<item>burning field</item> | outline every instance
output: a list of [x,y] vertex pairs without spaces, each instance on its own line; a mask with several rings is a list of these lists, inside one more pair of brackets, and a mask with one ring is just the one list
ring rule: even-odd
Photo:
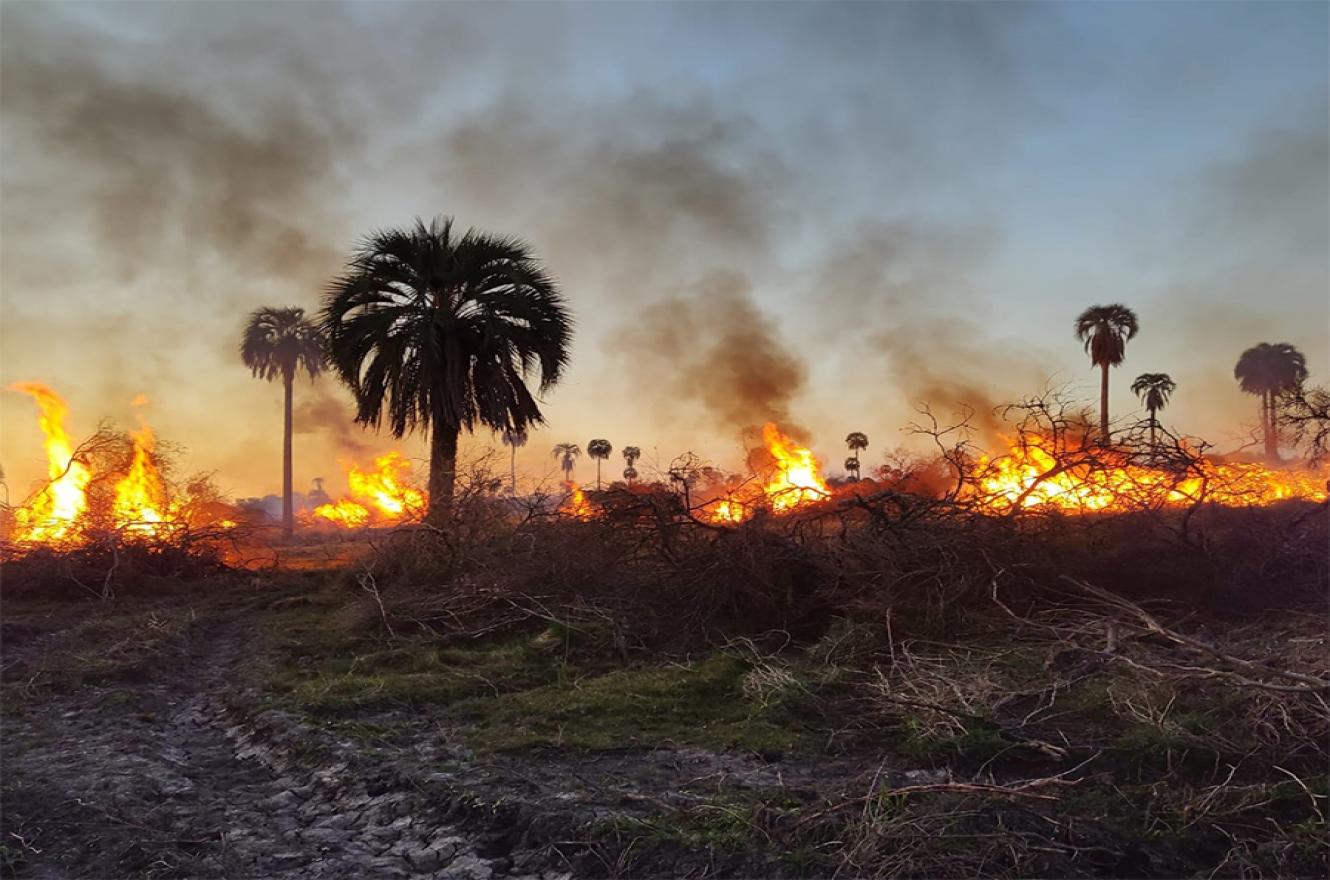
[[[1108,448],[1067,432],[1017,426],[1004,451],[986,452],[965,443],[934,459],[916,459],[911,467],[880,468],[876,475],[860,480],[830,480],[815,454],[772,422],[760,428],[761,443],[748,452],[746,474],[727,474],[685,455],[657,483],[618,484],[605,491],[589,493],[572,480],[554,498],[554,514],[587,521],[604,513],[605,499],[614,493],[666,492],[680,497],[678,515],[717,525],[737,525],[758,516],[782,516],[841,508],[874,493],[899,492],[961,505],[984,515],[1125,513],[1212,505],[1237,508],[1266,506],[1286,501],[1325,502],[1330,495],[1330,467],[1273,467],[1256,461],[1224,460],[1176,440],[1167,448],[1125,442]],[[110,533],[125,541],[160,542],[185,535],[214,534],[262,525],[261,517],[222,498],[205,478],[177,484],[168,477],[152,428],[142,420],[136,429],[120,434],[104,429],[76,446],[66,427],[68,405],[54,390],[36,381],[10,385],[10,389],[33,398],[44,438],[49,480],[5,517],[6,541],[12,548],[73,547]],[[428,506],[428,495],[416,485],[411,461],[396,450],[376,457],[366,465],[344,461],[347,495],[315,506],[301,515],[302,528],[315,532],[357,531],[420,522]]]
[[[115,534],[125,541],[168,541],[189,532],[224,531],[237,526],[238,511],[219,496],[208,480],[197,479],[178,487],[168,480],[152,428],[145,423],[124,435],[104,429],[76,446],[66,427],[68,405],[54,390],[38,382],[12,384],[9,389],[30,396],[38,408],[49,480],[21,505],[8,512],[6,539],[15,546],[69,548],[88,542],[100,534]],[[146,405],[146,397],[135,400],[136,407]]]

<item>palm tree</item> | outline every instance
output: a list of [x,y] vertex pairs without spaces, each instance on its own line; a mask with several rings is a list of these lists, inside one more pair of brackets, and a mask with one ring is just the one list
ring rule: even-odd
[[596,460],[597,474],[597,490],[601,490],[601,462],[607,459],[612,452],[612,447],[609,441],[604,439],[593,439],[588,442],[587,449],[587,454]]
[[581,448],[576,443],[559,443],[553,449],[553,454],[556,459],[560,459],[560,465],[563,472],[565,482],[571,482],[571,477],[576,458],[581,455]]
[[852,450],[854,465],[852,469],[847,465],[847,470],[851,470],[854,474],[856,481],[859,477],[860,466],[859,462],[860,456],[860,451],[867,448],[869,444],[868,436],[861,432],[852,432],[846,436],[847,446]]
[[621,453],[626,463],[626,468],[623,475],[625,479],[630,483],[637,478],[638,474],[635,468],[635,463],[641,456],[641,451],[639,447],[633,446],[625,446]]
[[860,462],[857,456],[851,456],[846,458],[845,463],[845,468],[852,476],[855,481],[859,480],[860,472]]
[[430,433],[429,518],[435,519],[453,499],[459,434],[480,424],[498,431],[521,430],[545,420],[527,383],[538,371],[540,392],[556,384],[568,360],[572,322],[555,284],[525,242],[472,229],[457,238],[451,220],[417,221],[411,229],[379,231],[365,238],[343,274],[326,293],[323,319],[335,368],[357,398],[357,422],[378,427],[385,419],[395,438],[417,429]]
[[1261,396],[1261,420],[1266,456],[1273,461],[1279,460],[1275,401],[1279,393],[1297,388],[1308,376],[1304,355],[1289,343],[1261,343],[1242,352],[1233,372],[1243,392]]
[[1131,387],[1132,392],[1138,396],[1149,413],[1150,423],[1150,444],[1152,451],[1156,446],[1157,412],[1167,406],[1171,395],[1176,389],[1176,384],[1167,373],[1146,373],[1137,377]]
[[284,533],[290,538],[294,530],[292,437],[293,433],[293,385],[296,374],[303,368],[313,380],[325,368],[327,356],[324,337],[319,327],[307,319],[303,308],[275,308],[265,307],[256,310],[251,314],[243,333],[240,349],[241,359],[254,375],[268,381],[281,377],[284,391],[283,486],[283,505],[282,522]]
[[1084,342],[1085,349],[1091,358],[1092,364],[1101,368],[1100,432],[1101,442],[1107,445],[1110,441],[1108,395],[1110,366],[1117,366],[1124,360],[1126,343],[1136,335],[1139,329],[1138,318],[1131,309],[1121,304],[1112,304],[1105,306],[1092,306],[1081,313],[1075,321],[1075,335]]
[[515,495],[515,461],[517,449],[525,446],[529,438],[526,430],[519,430],[507,429],[502,432],[502,442],[510,447],[511,451],[510,469],[510,494]]

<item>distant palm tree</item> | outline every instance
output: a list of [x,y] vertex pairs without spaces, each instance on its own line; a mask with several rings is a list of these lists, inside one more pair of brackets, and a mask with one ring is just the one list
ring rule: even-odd
[[1176,389],[1176,384],[1167,373],[1146,373],[1137,377],[1131,387],[1132,392],[1140,398],[1150,415],[1150,444],[1152,451],[1156,446],[1157,412],[1167,406],[1171,395]]
[[563,472],[565,482],[571,482],[571,477],[576,458],[581,455],[581,448],[576,443],[559,443],[553,449],[553,454],[555,458],[560,460],[560,465]]
[[1272,460],[1279,460],[1279,444],[1276,420],[1276,397],[1282,392],[1297,388],[1308,376],[1304,355],[1289,343],[1261,343],[1242,352],[1233,372],[1243,392],[1261,396],[1261,420],[1266,456]]
[[596,460],[597,474],[597,490],[599,491],[601,487],[601,462],[607,459],[612,452],[612,447],[609,441],[604,439],[593,439],[588,442],[587,449],[587,454]]
[[252,312],[243,333],[240,349],[242,362],[251,369],[252,375],[271,381],[280,377],[284,392],[283,481],[282,525],[285,535],[292,536],[294,529],[292,436],[293,432],[293,385],[296,374],[303,369],[313,380],[325,368],[327,356],[324,337],[318,326],[306,319],[303,308],[276,308],[264,307]]
[[860,472],[860,462],[856,455],[845,458],[845,468],[852,476],[855,481],[859,480]]
[[641,451],[639,447],[633,446],[625,446],[621,453],[625,460],[626,464],[626,468],[624,472],[624,478],[630,483],[638,477],[638,473],[635,467],[635,463],[641,456]]
[[1139,330],[1139,324],[1136,314],[1123,304],[1111,304],[1106,306],[1092,306],[1081,313],[1075,321],[1075,335],[1083,341],[1093,365],[1101,368],[1100,434],[1102,443],[1106,445],[1110,442],[1108,393],[1109,385],[1109,368],[1121,364],[1124,360],[1126,342],[1133,338]]
[[433,221],[427,226],[419,218],[411,229],[379,231],[365,239],[342,275],[326,293],[323,321],[334,365],[357,399],[357,421],[377,427],[385,420],[396,438],[418,429],[430,434],[429,518],[434,519],[450,504],[454,491],[459,434],[480,424],[498,431],[521,430],[545,420],[527,383],[539,372],[539,390],[546,391],[558,381],[568,361],[572,322],[557,288],[526,242],[473,230],[456,237],[451,219]]
[[852,450],[854,465],[852,469],[847,465],[847,469],[852,471],[856,480],[859,478],[860,466],[860,451],[868,447],[869,441],[867,435],[861,432],[851,432],[846,438],[847,446]]
[[515,496],[515,461],[517,449],[526,445],[529,438],[526,430],[505,429],[502,434],[502,442],[511,448],[510,475],[510,493]]

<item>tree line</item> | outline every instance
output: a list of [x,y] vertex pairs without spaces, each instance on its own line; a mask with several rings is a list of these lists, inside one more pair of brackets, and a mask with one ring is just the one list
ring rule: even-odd
[[[259,308],[249,316],[240,345],[241,361],[260,379],[282,382],[284,395],[283,484],[283,528],[293,532],[292,480],[293,384],[299,372],[312,378],[331,370],[353,392],[357,423],[377,429],[385,426],[397,439],[418,430],[429,438],[428,518],[437,518],[453,496],[459,435],[482,426],[498,432],[511,450],[511,487],[516,490],[515,451],[527,442],[529,428],[545,422],[537,397],[557,384],[568,363],[574,323],[557,285],[526,241],[472,229],[458,236],[451,219],[417,220],[411,228],[374,231],[358,244],[344,270],[325,290],[321,312],[312,318],[299,308]],[[1258,396],[1266,456],[1278,460],[1277,406],[1280,395],[1300,389],[1307,375],[1304,355],[1288,343],[1261,343],[1243,352],[1233,372],[1244,392]],[[1110,368],[1123,364],[1127,343],[1139,333],[1138,316],[1124,304],[1092,305],[1078,316],[1073,327],[1095,367],[1101,368],[1100,441],[1111,443],[1108,397]],[[1149,413],[1151,431],[1178,386],[1166,373],[1142,373],[1131,386]],[[858,479],[861,450],[868,447],[867,435],[853,431],[845,440],[852,453],[844,465]],[[576,443],[559,443],[553,449],[567,480],[582,450]],[[598,438],[587,443],[587,454],[597,462],[597,487],[601,482],[600,464],[613,452],[609,441]],[[640,448],[625,447],[625,480],[634,481]]]

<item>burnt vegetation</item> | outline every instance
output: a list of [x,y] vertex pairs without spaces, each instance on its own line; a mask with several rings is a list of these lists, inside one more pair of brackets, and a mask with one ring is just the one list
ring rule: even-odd
[[[766,788],[727,782],[656,798],[651,809],[617,816],[569,811],[557,828],[524,825],[523,840],[555,848],[581,874],[615,876],[669,873],[892,876],[1284,876],[1323,873],[1330,688],[1324,619],[1329,505],[1301,500],[1243,506],[1222,495],[1203,446],[1150,423],[1122,427],[1112,448],[1097,443],[1094,416],[1051,393],[1002,410],[1015,447],[1038,446],[1044,473],[1026,491],[1071,472],[1084,482],[1139,466],[1155,477],[1109,483],[1119,495],[1111,510],[1028,507],[992,493],[992,463],[973,447],[969,417],[944,422],[925,409],[916,429],[934,442],[935,455],[902,458],[792,511],[721,524],[704,515],[713,485],[735,482],[688,455],[654,481],[612,483],[571,512],[562,494],[513,497],[485,460],[462,472],[441,517],[368,534],[358,559],[313,576],[299,601],[271,606],[264,698],[317,726],[446,725],[476,753],[509,762],[530,749],[571,770],[603,750],[699,747],[813,773],[817,781]],[[5,598],[97,597],[135,603],[191,582],[201,591],[259,582],[230,568],[214,531],[144,540],[104,533],[74,551],[35,550],[5,563]],[[125,456],[109,433],[82,454]],[[1287,412],[1313,412],[1314,392]]]

